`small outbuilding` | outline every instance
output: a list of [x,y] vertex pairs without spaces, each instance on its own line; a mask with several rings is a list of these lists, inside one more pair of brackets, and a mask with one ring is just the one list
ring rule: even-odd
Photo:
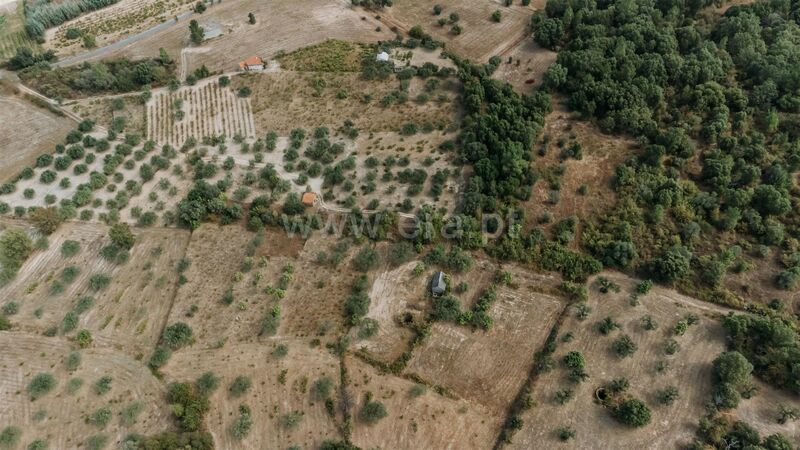
[[304,192],[301,198],[301,202],[305,205],[312,206],[315,204],[317,198],[317,194],[313,192]]
[[433,276],[431,280],[430,289],[431,293],[434,297],[438,297],[444,294],[446,291],[447,286],[444,272],[438,270]]
[[390,60],[390,55],[386,52],[384,51],[377,54],[376,59],[378,61],[385,62],[389,62]]
[[240,70],[247,71],[259,71],[264,70],[265,66],[264,62],[259,56],[253,55],[242,61],[240,61],[239,66]]

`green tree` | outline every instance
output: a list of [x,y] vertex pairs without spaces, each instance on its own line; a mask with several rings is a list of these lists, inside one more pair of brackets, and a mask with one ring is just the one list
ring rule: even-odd
[[191,20],[189,26],[190,34],[190,38],[193,43],[198,44],[202,43],[204,39],[205,35],[204,34],[204,30],[199,25],[196,20]]

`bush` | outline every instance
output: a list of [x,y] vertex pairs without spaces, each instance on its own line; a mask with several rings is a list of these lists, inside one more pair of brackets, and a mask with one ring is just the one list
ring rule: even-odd
[[81,357],[80,353],[76,352],[71,352],[65,360],[65,366],[68,371],[71,372],[75,371],[80,365],[81,361]]
[[31,380],[27,387],[27,391],[31,398],[31,400],[36,400],[49,392],[56,386],[56,382],[53,376],[49,373],[39,373]]
[[113,381],[113,378],[109,376],[103,376],[97,380],[93,386],[93,390],[96,395],[103,395],[107,393],[111,390],[111,386]]
[[178,349],[188,344],[192,341],[193,331],[190,326],[183,322],[177,322],[165,328],[162,338],[162,342],[173,350]]
[[22,435],[22,431],[20,428],[13,426],[7,426],[0,433],[0,449],[13,449],[18,445]]
[[89,286],[91,290],[97,291],[101,290],[105,288],[109,285],[111,280],[110,276],[105,274],[99,273],[91,276],[89,280]]
[[315,381],[312,388],[312,393],[315,398],[320,401],[323,401],[330,398],[334,385],[333,380],[328,377],[324,377]]
[[619,357],[624,358],[631,356],[638,348],[629,335],[625,334],[615,340],[612,345],[612,348]]
[[204,396],[208,396],[216,390],[219,384],[219,378],[213,372],[209,371],[204,373],[197,379],[196,383],[196,387],[199,394]]
[[353,263],[356,270],[363,272],[367,272],[377,266],[379,262],[379,257],[376,251],[372,248],[368,246],[365,246],[358,252],[354,258]]
[[231,384],[229,388],[229,391],[233,396],[238,397],[242,395],[248,391],[251,387],[252,383],[249,377],[243,376],[237,376]]
[[75,339],[78,344],[80,348],[86,348],[92,344],[93,339],[91,333],[85,329],[81,329],[77,334]]
[[110,409],[103,407],[105,408],[100,408],[93,412],[87,419],[87,423],[98,427],[102,429],[106,427],[112,418],[112,414]]
[[373,424],[388,416],[388,413],[383,403],[375,400],[369,400],[364,404],[359,412],[358,416],[361,421],[368,424]]
[[171,356],[171,351],[168,347],[164,346],[157,346],[154,351],[149,360],[148,366],[154,369],[157,369],[163,366],[168,361]]
[[633,427],[641,427],[650,423],[651,417],[651,412],[649,408],[645,403],[638,399],[631,398],[622,401],[621,403],[612,410],[613,416],[623,424]]

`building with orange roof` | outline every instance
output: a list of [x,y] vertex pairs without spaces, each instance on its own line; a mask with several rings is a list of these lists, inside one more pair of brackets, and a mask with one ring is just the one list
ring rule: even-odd
[[316,202],[317,194],[313,192],[304,192],[301,198],[301,201],[303,204],[311,206],[312,205]]
[[263,70],[265,66],[263,61],[259,56],[253,55],[242,61],[240,61],[239,66],[240,70],[247,71],[258,71]]

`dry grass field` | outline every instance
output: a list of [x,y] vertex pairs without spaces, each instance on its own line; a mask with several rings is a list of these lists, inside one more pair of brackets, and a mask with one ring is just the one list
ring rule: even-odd
[[[49,239],[49,248],[35,253],[29,258],[12,281],[0,289],[0,297],[19,304],[19,313],[11,319],[23,330],[41,333],[54,327],[59,335],[72,336],[80,329],[89,329],[98,345],[117,349],[132,357],[149,356],[150,350],[158,340],[163,329],[173,298],[178,276],[175,267],[183,255],[188,243],[189,233],[183,230],[163,229],[149,229],[138,232],[138,242],[132,249],[129,260],[120,266],[103,258],[100,253],[101,248],[109,244],[106,225],[87,223],[65,223]],[[77,324],[73,330],[65,331],[62,321],[67,313],[75,309],[80,299],[87,296],[93,299],[91,307],[79,315]],[[106,288],[96,291],[89,287],[89,278],[96,274],[108,274],[112,280]],[[80,242],[80,250],[75,256],[65,257],[61,255],[61,246],[66,239]],[[72,282],[64,281],[62,273],[66,267],[77,268],[79,272]]]
[[[206,416],[206,424],[215,441],[216,449],[283,449],[293,445],[299,445],[303,448],[318,448],[323,440],[339,438],[335,422],[327,412],[323,401],[317,400],[312,391],[313,382],[327,376],[338,386],[339,374],[339,364],[337,359],[324,349],[310,347],[307,340],[276,339],[269,342],[249,343],[229,343],[223,348],[211,350],[190,348],[176,352],[163,370],[167,379],[183,380],[192,379],[207,371],[211,371],[220,377],[220,386],[210,398],[211,409]],[[233,437],[230,430],[242,403],[251,407],[254,426],[246,439],[239,441]],[[248,376],[252,382],[252,388],[239,398],[229,394],[228,387],[237,376]],[[284,423],[285,416],[295,411],[303,412],[298,425],[288,426]],[[288,354],[281,358],[271,355],[275,345],[280,343],[288,346]]]
[[25,167],[31,165],[39,154],[52,151],[55,144],[60,142],[68,131],[74,128],[75,124],[72,120],[57,116],[45,109],[40,108],[34,105],[10,91],[4,90],[0,97],[0,159],[2,163],[0,170],[0,180],[4,181],[10,179]]
[[384,107],[380,101],[399,89],[396,80],[382,81],[362,80],[359,73],[341,73],[284,72],[249,74],[234,78],[233,87],[248,86],[253,92],[251,99],[256,131],[260,134],[273,130],[286,135],[291,129],[299,127],[312,128],[325,125],[333,129],[340,128],[345,120],[351,120],[362,133],[386,131],[398,131],[405,122],[412,121],[420,125],[427,123],[438,129],[454,127],[460,115],[455,105],[457,82],[445,80],[434,91],[427,94],[429,98],[423,103],[416,100],[424,91],[425,81],[418,78],[412,79],[408,91],[408,99],[405,103],[393,102]]
[[373,398],[382,402],[386,407],[388,416],[376,424],[367,424],[354,419],[352,442],[363,449],[444,449],[448,450],[487,449],[491,448],[503,418],[479,403],[448,398],[427,389],[420,393],[414,393],[415,383],[403,378],[379,373],[372,367],[356,358],[346,358],[346,364],[351,382],[349,388],[356,411],[362,405],[365,394],[369,392]]
[[[533,390],[536,406],[522,415],[525,425],[515,436],[509,449],[549,448],[560,444],[555,430],[563,426],[572,427],[577,433],[575,439],[565,445],[570,448],[672,448],[691,442],[711,389],[711,361],[725,349],[723,328],[712,317],[725,313],[725,309],[707,305],[663,288],[655,288],[648,294],[640,298],[640,306],[631,306],[628,299],[637,281],[620,275],[605,273],[607,277],[621,286],[621,293],[602,294],[591,288],[588,303],[592,310],[591,315],[582,322],[572,312],[560,328],[560,337],[572,332],[573,339],[567,343],[560,340],[554,356],[556,367],[536,380]],[[628,428],[615,421],[604,407],[595,402],[594,392],[597,388],[621,376],[630,380],[630,392],[650,405],[653,416],[650,425],[637,429]],[[586,360],[586,370],[590,378],[579,385],[569,381],[561,360],[568,351],[580,351]],[[681,349],[674,355],[667,355],[664,350],[675,324],[692,312],[700,317],[700,323],[690,327],[685,335],[674,337]],[[622,359],[611,350],[612,342],[623,333],[630,335],[639,348],[631,357]],[[658,405],[656,391],[671,385],[679,388],[679,399],[670,406]],[[605,337],[594,325],[605,317],[612,317],[622,328]],[[566,387],[573,390],[575,398],[560,406],[554,399],[555,392]],[[642,318],[649,314],[659,326],[651,331],[643,329]],[[668,368],[660,374],[657,365],[666,361]]]
[[[504,2],[500,0],[479,1],[459,0],[442,4],[443,10],[439,16],[433,15],[433,6],[440,2],[432,0],[423,1],[395,2],[394,6],[371,14],[378,14],[383,22],[390,26],[395,26],[402,31],[407,31],[415,25],[420,25],[426,33],[430,33],[434,38],[445,42],[447,49],[476,62],[485,62],[493,56],[506,54],[528,35],[527,31],[532,13],[537,9],[543,9],[545,1],[534,2],[529,6],[522,6],[518,1],[509,7],[504,6]],[[451,23],[441,26],[436,22],[442,18],[449,19],[451,13],[455,13],[460,17],[457,23],[463,30],[458,36],[453,32]],[[501,11],[502,20],[498,23],[491,20],[491,14],[497,10]]]
[[146,123],[145,108],[142,104],[138,94],[117,97],[123,99],[123,108],[120,110],[114,110],[112,104],[113,98],[105,97],[93,97],[72,101],[64,104],[65,108],[75,113],[81,117],[93,120],[96,124],[105,128],[110,128],[114,117],[124,117],[127,124],[126,129],[130,132],[135,132],[145,137],[146,129]]
[[518,92],[526,94],[532,93],[535,88],[541,85],[543,75],[547,68],[556,61],[557,53],[540,46],[530,38],[524,40],[503,55],[502,62],[492,76],[497,79],[507,82]]
[[[545,125],[538,141],[534,147],[533,165],[540,176],[533,188],[530,200],[523,204],[529,216],[537,220],[548,214],[550,218],[549,223],[554,223],[571,216],[588,219],[593,214],[608,210],[617,200],[612,184],[615,168],[632,154],[632,141],[602,134],[592,123],[571,119],[569,112],[553,98],[553,111],[545,118]],[[562,151],[575,143],[580,144],[582,151],[582,157],[579,161],[574,158],[562,158]],[[579,189],[585,185],[587,189],[585,194],[579,193]],[[541,153],[542,148],[546,149],[544,157]],[[554,204],[554,194],[558,201]],[[559,186],[558,190],[554,189],[555,185]]]
[[[489,332],[474,331],[469,328],[449,323],[434,323],[429,337],[416,349],[407,369],[407,373],[413,373],[428,381],[445,387],[458,396],[483,405],[496,414],[502,415],[519,391],[526,379],[533,361],[534,353],[540,349],[566,303],[553,293],[554,277],[532,274],[520,270],[512,271],[515,287],[501,286],[496,287],[497,297],[488,312],[495,322]],[[471,281],[470,292],[476,296],[486,287]],[[472,303],[466,302],[463,307],[469,307]]]
[[[21,442],[26,445],[37,439],[46,440],[50,449],[69,449],[86,448],[86,441],[90,436],[101,434],[107,436],[108,448],[129,433],[153,434],[168,429],[170,421],[168,408],[163,399],[165,388],[161,381],[154,377],[145,365],[108,347],[97,346],[79,351],[81,362],[77,370],[70,372],[66,369],[64,359],[77,348],[64,339],[14,331],[0,333],[0,346],[3,350],[0,362],[0,427],[15,426],[22,430]],[[51,373],[57,383],[51,391],[33,402],[25,391],[32,378],[39,373]],[[100,408],[109,408],[112,419],[103,427],[85,422],[86,418]],[[110,391],[100,396],[93,391],[93,384],[104,375],[112,378]],[[132,424],[123,423],[120,412],[138,403],[139,412]],[[69,380],[82,380],[82,384]]]

